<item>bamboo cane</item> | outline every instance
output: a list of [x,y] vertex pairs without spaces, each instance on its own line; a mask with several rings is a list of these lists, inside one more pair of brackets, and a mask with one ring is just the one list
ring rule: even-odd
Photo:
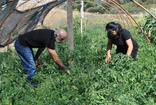
[[[131,27],[128,21],[124,16],[122,12],[122,14],[127,23],[129,27],[130,29]],[[110,1],[112,3],[116,6],[118,6],[114,4],[116,3],[114,3],[109,0],[107,1]],[[121,11],[123,12],[122,9]],[[119,9],[120,9],[120,8],[119,7]],[[118,11],[119,11],[119,10],[118,9]],[[126,15],[127,17],[127,14]]]
[[[129,20],[131,24],[132,25],[136,36],[137,36],[137,33],[132,21],[131,20],[129,16],[130,15],[126,15],[128,14],[119,6],[115,3],[110,0],[107,0],[117,6],[121,11],[122,9],[122,12],[124,12]],[[129,28],[131,28],[130,26]],[[138,39],[137,38],[137,40],[138,40]]]
[[127,23],[127,21],[123,15],[119,10],[109,3],[105,1],[102,1],[105,3],[109,5],[113,8],[118,12],[120,16],[123,21],[125,29],[126,29],[126,27],[124,19],[126,20]]
[[110,0],[109,1],[111,2],[119,8],[125,13],[129,20],[131,24],[132,25],[136,35],[137,35],[136,28],[135,29],[134,25],[129,16],[121,7],[114,2]]
[[40,2],[44,0],[41,0],[37,3],[36,3],[28,9],[28,11],[23,14],[25,15],[22,15],[22,16],[17,23],[11,32],[8,40],[7,51],[8,51],[10,39],[14,31],[18,25],[19,23],[28,12]]
[[[112,7],[105,3],[102,3],[108,7],[110,7],[114,12],[119,20],[120,20],[119,16],[118,15],[114,9],[112,9]],[[121,25],[121,21],[119,21],[120,23]],[[123,21],[122,18],[120,19]],[[123,23],[124,23],[125,22],[123,22]]]
[[10,0],[5,3],[6,4],[10,2],[13,2],[15,0]]
[[[105,11],[109,14],[111,14],[106,8],[101,5],[98,4],[90,1],[86,1],[84,2],[88,2],[99,5],[101,7],[105,10],[107,10]],[[114,18],[113,17],[113,19],[114,19]],[[120,20],[119,19],[119,21],[120,21]]]
[[144,7],[140,4],[134,0],[130,0],[139,6],[147,12],[156,20],[156,18],[153,14],[149,12],[149,10]]
[[130,16],[140,29],[149,43],[151,46],[151,44],[148,38],[145,33],[137,22],[128,11],[117,2],[114,0],[111,1],[116,2],[117,6],[118,5],[123,9],[124,9],[125,12]]
[[27,2],[31,0],[28,0],[20,4],[9,13],[5,18],[0,25],[0,28],[2,26],[5,21],[13,12],[14,11],[19,7],[26,3]]
[[[98,4],[90,1],[85,1],[88,2],[93,3],[98,5],[104,9],[104,11],[105,9],[107,13],[110,14],[111,14],[106,8],[101,5]],[[112,15],[113,19],[115,18],[113,17]],[[119,21],[120,21],[120,20],[119,19]]]
[[[106,8],[101,5],[98,4],[90,1],[84,1],[87,2],[99,5],[101,7],[105,10],[107,10],[105,11],[109,14],[111,14]],[[54,13],[55,15],[57,11],[58,13],[59,9],[57,9],[52,15],[52,16],[49,21],[50,24],[50,21],[54,15]],[[72,3],[81,2],[79,1],[75,1]],[[113,18],[114,20],[114,17]],[[49,24],[48,25],[49,27]]]
[[[60,0],[56,1],[49,5],[52,5],[58,2]],[[43,20],[44,21],[46,17],[50,11],[46,14],[46,15]],[[42,15],[43,17],[44,12]],[[43,23],[42,26],[43,28]],[[50,7],[49,6],[49,8],[50,8]],[[48,9],[47,8],[47,10],[48,10]],[[45,12],[46,12],[46,11],[45,10]],[[37,26],[37,25],[36,24],[36,26]]]
[[54,15],[58,12],[60,8],[58,8],[52,15],[48,22],[47,28],[48,26],[49,28],[50,21]]

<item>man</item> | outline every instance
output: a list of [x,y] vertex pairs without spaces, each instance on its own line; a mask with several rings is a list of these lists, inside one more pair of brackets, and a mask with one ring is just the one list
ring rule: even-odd
[[136,59],[137,54],[139,46],[137,43],[132,37],[129,31],[125,29],[122,29],[122,26],[120,24],[113,22],[111,22],[107,24],[106,27],[108,37],[107,50],[107,57],[105,58],[105,62],[107,63],[111,57],[110,51],[111,53],[112,44],[118,45],[117,46],[116,53],[120,53],[127,54],[129,56],[131,55],[134,60]]
[[[41,64],[38,58],[39,58],[40,55],[44,50],[46,47],[53,60],[59,67],[67,71],[64,64],[61,61],[58,57],[58,56],[55,50],[55,40],[58,43],[62,43],[66,39],[67,35],[66,31],[62,29],[59,29],[55,31],[47,29],[37,29],[39,30],[35,30],[22,34],[24,35],[19,35],[19,36],[15,42],[15,48],[19,56],[22,61],[23,67],[25,68],[25,72],[28,76],[27,79],[30,80],[33,85],[36,83],[32,80],[32,78],[35,74],[36,66],[40,67],[41,65]],[[35,56],[34,55],[32,48],[38,48],[38,50]],[[71,72],[69,71],[68,71],[69,73]]]

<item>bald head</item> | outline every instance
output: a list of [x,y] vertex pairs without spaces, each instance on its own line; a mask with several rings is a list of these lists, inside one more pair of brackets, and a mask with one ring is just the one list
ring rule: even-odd
[[67,35],[66,31],[62,29],[59,29],[57,30],[60,36],[68,37],[67,36]]
[[59,29],[55,31],[54,35],[56,42],[60,43],[63,42],[64,42],[65,38],[66,40],[67,35],[66,31],[63,29]]

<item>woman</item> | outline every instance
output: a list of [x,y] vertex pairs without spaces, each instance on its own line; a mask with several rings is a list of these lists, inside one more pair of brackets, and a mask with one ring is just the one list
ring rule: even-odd
[[113,22],[111,22],[107,24],[106,27],[108,39],[107,48],[107,57],[105,58],[105,62],[107,63],[111,57],[111,56],[110,52],[111,54],[112,44],[118,45],[117,46],[116,53],[120,53],[127,54],[129,56],[131,55],[135,61],[137,54],[137,53],[139,46],[137,43],[132,37],[129,31],[125,29],[122,29],[122,26],[120,24]]

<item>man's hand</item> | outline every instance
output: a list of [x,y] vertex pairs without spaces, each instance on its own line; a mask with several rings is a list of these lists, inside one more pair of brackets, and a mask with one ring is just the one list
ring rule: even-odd
[[51,56],[53,60],[61,69],[65,69],[65,66],[62,62],[58,57],[58,56],[55,50],[48,48],[48,51]]
[[38,48],[37,52],[34,58],[35,63],[37,67],[41,67],[41,63],[38,59],[40,55],[44,50],[46,48]]
[[37,67],[41,67],[41,62],[37,59],[35,59],[35,62]]
[[106,63],[110,61],[108,60],[111,59],[111,55],[107,55],[107,58],[106,56],[105,61]]

